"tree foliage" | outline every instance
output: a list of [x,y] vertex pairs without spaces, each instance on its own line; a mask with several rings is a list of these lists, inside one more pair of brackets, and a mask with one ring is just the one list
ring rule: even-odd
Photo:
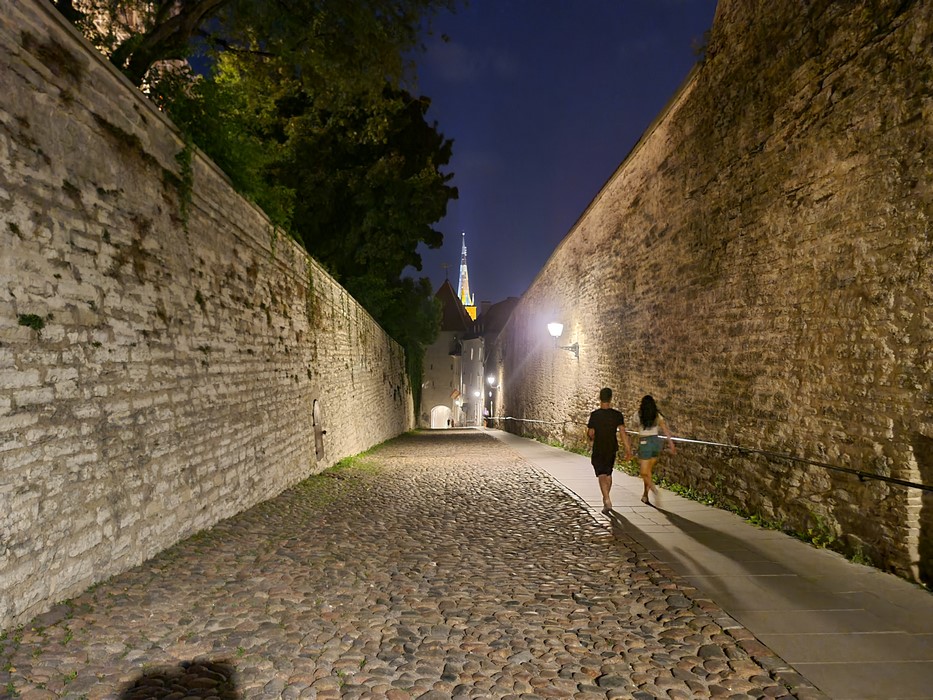
[[328,266],[341,283],[365,273],[368,277],[395,278],[408,266],[421,270],[421,260],[416,248],[419,242],[436,249],[442,242],[442,235],[429,225],[444,216],[448,199],[457,195],[447,183],[451,176],[442,174],[439,168],[449,162],[452,145],[424,120],[430,102],[426,98],[416,99],[403,91],[386,88],[379,102],[353,103],[325,112],[304,109],[289,124],[289,159],[279,162],[274,177],[302,195],[294,209],[294,229],[309,251]]
[[277,65],[285,73],[297,76],[311,89],[320,94],[380,88],[383,81],[397,82],[405,72],[407,52],[418,45],[423,20],[442,8],[452,9],[455,0],[353,0],[345,3],[332,0],[77,0],[52,0],[61,12],[78,26],[137,85],[141,85],[149,69],[159,61],[187,59],[198,54],[216,55],[226,53],[253,56]]
[[273,113],[275,100],[261,84],[249,87],[227,57],[220,55],[209,78],[195,78],[187,71],[168,70],[161,74],[151,90],[151,97],[171,116],[173,120],[229,177],[238,191],[261,207],[277,227],[290,232],[295,198],[295,192],[270,175],[274,164],[288,157],[288,143],[281,133],[284,127],[277,124]]
[[[55,4],[137,85],[142,85],[188,136],[227,173],[239,191],[262,207],[273,222],[299,240],[408,351],[413,387],[420,386],[420,356],[438,332],[440,314],[428,281],[400,278],[405,267],[422,268],[417,246],[439,247],[443,236],[431,226],[445,215],[447,202],[458,195],[441,169],[449,163],[453,145],[425,120],[430,101],[411,95],[400,87],[409,67],[404,59],[418,44],[424,20],[439,9],[452,9],[456,0],[112,0],[55,0]],[[201,68],[196,73],[182,58]]]

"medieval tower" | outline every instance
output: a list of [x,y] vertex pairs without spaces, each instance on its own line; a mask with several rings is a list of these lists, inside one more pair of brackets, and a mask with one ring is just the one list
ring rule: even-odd
[[472,320],[476,320],[477,312],[476,306],[474,302],[474,296],[470,292],[467,265],[467,250],[465,242],[465,231],[462,235],[461,259],[457,295]]

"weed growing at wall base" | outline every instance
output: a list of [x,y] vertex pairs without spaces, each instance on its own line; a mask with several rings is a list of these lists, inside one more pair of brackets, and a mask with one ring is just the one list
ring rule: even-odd
[[870,556],[865,554],[861,545],[857,545],[853,553],[849,558],[854,563],[873,567],[874,564]]
[[[703,491],[665,479],[656,472],[652,475],[654,483],[663,488],[687,499],[734,513],[752,524],[762,528],[779,531],[819,547],[826,548],[830,547],[838,541],[835,533],[828,527],[820,516],[814,513],[809,514],[814,524],[804,533],[788,528],[784,522],[771,520],[760,514],[749,511],[723,498],[718,492],[723,481],[721,477],[717,477],[715,484],[717,492],[713,493]],[[617,461],[616,469],[637,478],[640,474],[637,458],[629,461]],[[864,555],[858,552],[851,557],[855,562],[857,557],[864,560]]]
[[820,515],[811,512],[810,517],[813,524],[808,527],[806,532],[801,538],[819,547],[829,547],[837,541],[836,533],[832,529]]
[[566,445],[555,439],[542,436],[533,436],[533,439],[546,445],[584,456],[590,456],[590,448],[586,445]]
[[[726,500],[720,494],[701,491],[694,488],[670,481],[662,477],[657,472],[653,474],[653,480],[658,486],[690,500],[731,512],[759,527],[783,532],[788,535],[822,548],[831,548],[838,543],[838,537],[818,514],[810,513],[810,517],[813,524],[807,528],[806,532],[800,532],[788,527],[784,522],[771,520],[760,514],[751,512]],[[615,469],[634,477],[639,477],[639,467],[636,458],[629,461],[619,460]],[[874,565],[859,547],[849,558],[856,563]],[[579,454],[585,453],[578,449],[569,449],[552,440],[547,443]],[[717,489],[722,483],[722,478],[717,478],[716,483]]]
[[373,476],[379,473],[379,467],[371,462],[363,460],[369,452],[365,452],[341,460],[331,467],[319,473],[311,475],[293,487],[302,497],[306,502],[310,502],[319,508],[335,501],[348,488],[359,486],[359,481],[354,477],[363,476]]

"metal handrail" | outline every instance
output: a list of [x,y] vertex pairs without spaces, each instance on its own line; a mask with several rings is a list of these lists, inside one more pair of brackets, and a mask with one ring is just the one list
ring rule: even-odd
[[[929,492],[933,492],[933,485],[922,484],[901,479],[845,467],[771,451],[718,442],[700,440],[688,438],[672,437],[673,441],[681,443],[703,445],[734,450],[743,453],[751,453],[758,454],[773,460],[781,460],[805,464],[839,472],[851,474],[858,477],[863,482],[868,479],[882,481]],[[508,420],[531,423],[556,425],[569,423],[583,426],[582,422],[569,420],[559,421],[547,421],[517,418],[509,416],[487,417],[487,420]],[[637,435],[639,431],[627,430],[627,433]]]

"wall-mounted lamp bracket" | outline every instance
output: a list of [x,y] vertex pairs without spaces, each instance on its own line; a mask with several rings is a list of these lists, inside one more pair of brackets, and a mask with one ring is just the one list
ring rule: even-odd
[[549,333],[554,339],[555,348],[567,350],[573,352],[576,358],[579,359],[579,344],[576,342],[571,345],[563,346],[558,345],[558,340],[563,332],[563,324],[558,322],[552,322],[547,324]]
[[579,358],[579,344],[576,342],[571,345],[565,346],[559,346],[559,349],[567,350],[572,352],[578,360]]

